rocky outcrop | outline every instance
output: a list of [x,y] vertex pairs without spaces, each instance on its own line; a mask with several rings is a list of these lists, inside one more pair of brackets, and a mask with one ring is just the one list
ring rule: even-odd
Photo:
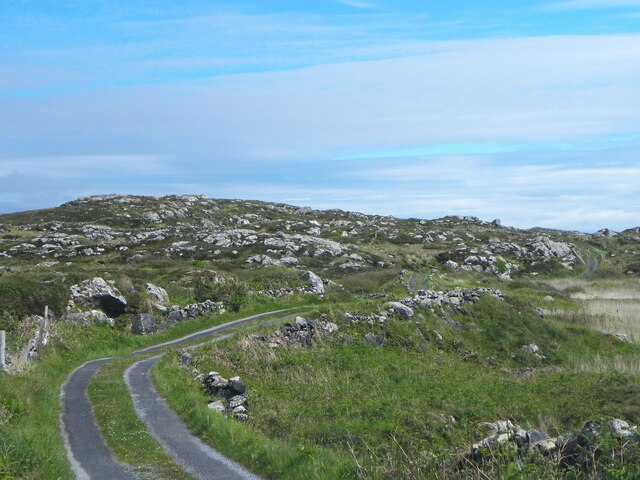
[[518,450],[523,452],[536,451],[553,458],[554,462],[565,467],[581,463],[587,463],[597,456],[600,445],[605,437],[627,441],[640,442],[638,426],[630,426],[626,421],[614,418],[606,421],[587,421],[580,431],[567,433],[553,437],[544,432],[533,429],[526,430],[508,420],[480,424],[479,426],[487,431],[487,435],[480,441],[472,445],[468,457],[475,460],[480,460],[483,456],[482,451],[497,449],[504,445],[510,444]]
[[401,303],[409,306],[422,307],[448,307],[454,310],[461,310],[465,304],[470,304],[479,300],[482,295],[490,295],[501,299],[505,297],[500,290],[480,287],[478,288],[456,289],[448,291],[436,291],[428,290],[420,292],[414,297],[401,300]]
[[571,244],[552,240],[546,235],[540,235],[527,242],[524,247],[515,243],[492,240],[485,245],[471,248],[461,244],[455,249],[438,255],[438,260],[452,271],[474,271],[491,273],[502,278],[510,278],[511,274],[520,268],[519,264],[512,261],[513,260],[532,264],[538,262],[554,259],[559,261],[565,268],[573,269],[576,262],[580,257],[577,248]]
[[127,305],[126,299],[115,287],[112,282],[108,282],[98,276],[70,287],[70,293],[71,297],[69,301],[68,311],[79,310],[90,310],[98,308],[111,317],[116,317],[124,313]]
[[553,241],[547,236],[542,235],[536,238],[525,245],[529,253],[532,260],[558,259],[566,268],[573,268],[577,259],[579,258],[579,253],[577,249],[574,245],[567,243]]

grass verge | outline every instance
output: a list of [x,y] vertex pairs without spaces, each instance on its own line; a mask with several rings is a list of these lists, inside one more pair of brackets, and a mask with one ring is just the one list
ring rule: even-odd
[[[469,478],[468,474],[502,479],[510,468],[515,478],[547,478],[559,474],[552,465],[535,458],[509,468],[512,460],[496,463],[476,472],[456,467],[463,451],[484,436],[477,423],[509,418],[526,428],[537,428],[553,435],[581,428],[584,421],[610,415],[636,423],[640,417],[636,397],[640,393],[639,376],[614,371],[585,371],[574,368],[575,360],[607,351],[602,360],[630,361],[638,355],[637,347],[574,325],[566,325],[551,319],[542,320],[519,301],[484,298],[462,315],[455,315],[459,328],[447,328],[440,317],[424,309],[414,320],[391,319],[383,326],[350,325],[342,321],[339,334],[307,348],[290,347],[273,349],[265,343],[241,336],[195,350],[194,365],[201,371],[216,370],[225,376],[240,375],[247,384],[252,413],[246,424],[229,421],[206,408],[206,396],[172,356],[164,357],[153,374],[160,391],[188,425],[201,437],[231,457],[270,478],[300,478],[308,473],[301,466],[313,465],[311,478]],[[305,452],[330,452],[333,458],[342,459],[344,470],[336,471],[336,464],[313,455],[288,464],[288,456],[296,457],[296,447]],[[523,353],[520,346],[534,342],[548,358],[542,361]],[[377,347],[363,341],[364,334],[372,330],[385,337],[384,347]],[[281,445],[278,455],[272,455],[265,445]],[[432,331],[436,329],[445,335],[439,341]],[[338,322],[338,311],[328,317]]]
[[310,442],[291,442],[267,437],[256,432],[246,425],[226,418],[207,408],[207,398],[194,381],[191,374],[178,366],[176,356],[166,355],[157,362],[152,371],[153,379],[160,393],[196,435],[225,455],[266,478],[288,479],[295,480],[302,478],[317,480],[330,480],[348,478],[355,478],[356,464],[346,456]]

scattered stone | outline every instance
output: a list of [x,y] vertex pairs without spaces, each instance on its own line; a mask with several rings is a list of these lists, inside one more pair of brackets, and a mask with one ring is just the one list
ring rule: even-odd
[[637,425],[632,427],[625,421],[618,419],[612,419],[604,422],[587,421],[579,432],[566,433],[555,438],[551,438],[547,433],[533,429],[525,430],[519,426],[507,420],[490,423],[485,423],[478,425],[489,431],[489,435],[473,445],[468,455],[470,459],[478,460],[482,458],[479,454],[480,449],[491,449],[510,442],[519,450],[528,451],[534,449],[547,456],[556,455],[554,459],[561,466],[570,466],[578,462],[581,455],[587,463],[599,448],[600,438],[604,435],[611,435],[625,441],[629,440],[640,441]]
[[232,417],[238,420],[247,420],[249,412],[249,404],[247,396],[245,395],[246,385],[241,381],[240,377],[233,377],[229,380],[224,379],[218,372],[210,372],[207,374],[200,374],[195,378],[202,383],[209,394],[223,398],[218,400],[213,400],[208,403],[208,408],[226,415],[231,412]]

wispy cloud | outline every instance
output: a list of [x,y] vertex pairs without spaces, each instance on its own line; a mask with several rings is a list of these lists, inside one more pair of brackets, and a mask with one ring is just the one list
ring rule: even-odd
[[573,10],[596,9],[604,9],[631,8],[640,7],[640,0],[568,0],[566,1],[562,1],[546,4],[545,8],[553,10]]
[[351,7],[361,9],[369,9],[374,8],[375,5],[373,3],[359,0],[335,0],[338,2],[337,3],[345,5]]
[[[492,7],[458,10],[444,5],[416,15],[416,5],[362,0],[341,0],[355,9],[340,7],[337,2],[278,3],[285,11],[264,13],[266,5],[235,2],[231,11],[215,7],[189,8],[190,2],[170,4],[170,12],[147,11],[131,16],[137,7],[116,6],[103,9],[100,19],[64,15],[38,23],[40,17],[19,16],[22,23],[14,26],[5,14],[0,19],[0,187],[0,209],[10,201],[19,209],[34,205],[24,187],[57,183],[59,190],[46,197],[50,203],[80,193],[141,193],[200,192],[215,196],[303,202],[316,207],[341,208],[406,216],[434,217],[450,213],[473,214],[522,226],[537,224],[588,229],[603,224],[615,228],[638,217],[640,193],[637,158],[640,117],[640,34],[600,34],[589,27],[603,11],[576,13],[574,9],[619,8],[606,18],[631,14],[640,1],[546,0],[557,12],[515,4],[498,15],[485,15]],[[589,35],[552,35],[544,22],[550,18],[572,23],[574,31],[589,31]],[[528,8],[533,17],[524,22],[515,17]],[[538,25],[531,32],[523,33],[523,23]],[[481,21],[472,11],[483,11]]]

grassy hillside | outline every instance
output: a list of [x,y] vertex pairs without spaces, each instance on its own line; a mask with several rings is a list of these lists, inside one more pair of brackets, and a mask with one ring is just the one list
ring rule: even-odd
[[[240,375],[247,384],[251,408],[248,422],[240,423],[207,409],[205,393],[173,356],[164,357],[154,374],[160,390],[194,430],[221,450],[269,478],[470,478],[540,478],[557,476],[634,478],[633,456],[637,438],[610,453],[607,444],[598,450],[604,460],[560,466],[556,456],[517,450],[511,444],[470,456],[471,446],[487,435],[478,423],[506,420],[553,435],[580,430],[584,421],[620,418],[636,426],[640,422],[639,383],[640,233],[636,230],[590,234],[539,229],[519,230],[469,217],[448,217],[436,220],[402,219],[339,211],[325,211],[254,201],[214,200],[199,196],[138,197],[134,196],[101,196],[70,202],[58,208],[0,216],[0,328],[8,331],[9,374],[0,374],[0,478],[68,478],[69,472],[58,431],[59,386],[70,371],[88,359],[123,353],[247,313],[295,305],[317,305],[303,316],[337,324],[336,333],[314,336],[310,346],[284,343],[276,347],[249,332],[195,352],[193,366],[203,372],[214,370],[226,376]],[[98,276],[127,303],[123,313],[105,322],[72,323],[75,314],[101,308],[75,298],[71,288]],[[126,365],[114,364],[97,376],[91,395],[101,424],[110,426],[108,412],[131,408],[119,373]],[[49,345],[29,359],[25,349],[36,336],[45,305],[52,311]],[[170,316],[186,306],[211,299],[230,313]],[[139,314],[154,314],[158,332],[141,336],[131,332]],[[154,473],[153,461],[167,462],[152,443],[137,462]],[[400,302],[414,311],[410,319],[390,312],[386,302]],[[113,445],[118,444],[119,431],[140,427],[131,415],[128,423],[113,424]],[[167,291],[161,306],[148,294],[149,282]],[[501,293],[457,296],[482,288]],[[306,270],[319,276],[318,285],[301,276]],[[111,400],[100,395],[101,388],[119,392]],[[169,478],[179,474],[169,465],[163,467]],[[271,339],[275,326],[258,334]]]

